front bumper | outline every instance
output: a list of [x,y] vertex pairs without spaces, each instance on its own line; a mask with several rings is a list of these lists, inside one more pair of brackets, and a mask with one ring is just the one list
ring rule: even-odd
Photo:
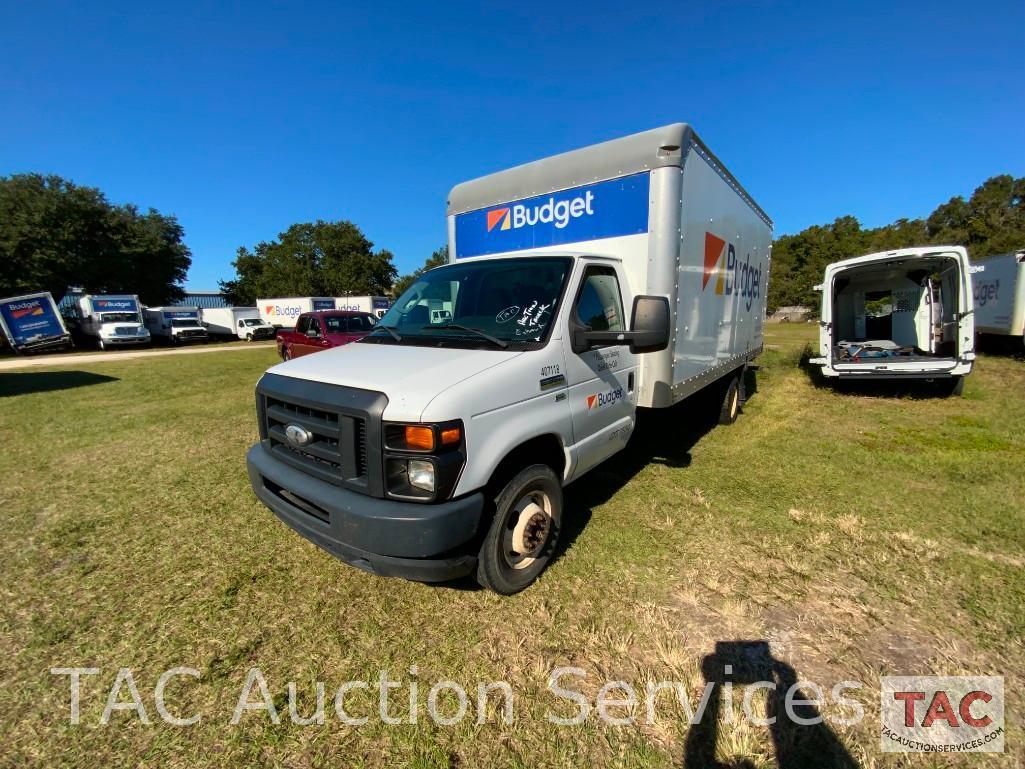
[[408,503],[372,497],[322,481],[277,460],[259,443],[248,451],[247,463],[251,484],[256,496],[284,522],[302,536],[346,563],[374,574],[428,582],[441,582],[469,574],[476,565],[476,556],[470,553],[458,554],[458,550],[472,540],[477,533],[484,504],[483,495],[479,492],[459,499],[437,504]]
[[112,336],[110,337],[101,337],[104,345],[111,346],[126,345],[124,346],[147,344],[151,342],[151,336]]

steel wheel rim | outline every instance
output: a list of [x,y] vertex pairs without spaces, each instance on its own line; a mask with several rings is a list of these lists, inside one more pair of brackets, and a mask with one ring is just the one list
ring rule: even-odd
[[525,493],[509,511],[502,539],[502,552],[505,562],[511,569],[518,570],[526,569],[535,564],[548,542],[553,526],[551,499],[544,492],[535,490]]

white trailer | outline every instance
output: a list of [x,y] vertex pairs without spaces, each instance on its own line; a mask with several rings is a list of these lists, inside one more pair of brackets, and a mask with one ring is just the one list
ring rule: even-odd
[[473,572],[482,585],[504,594],[529,586],[550,560],[563,522],[563,487],[628,445],[639,407],[669,407],[709,384],[719,387],[719,420],[733,422],[740,408],[744,367],[760,352],[771,246],[771,220],[686,124],[675,124],[521,166],[455,186],[447,201],[450,263],[421,274],[366,337],[352,343],[270,368],[256,387],[261,441],[247,454],[251,484],[257,496],[292,528],[343,560],[377,574],[437,582]]
[[201,313],[201,321],[211,335],[230,336],[249,341],[274,338],[277,330],[262,318],[259,311],[256,307],[221,307],[219,308],[202,308]]
[[368,313],[379,319],[390,308],[390,301],[387,297],[381,296],[355,296],[335,297],[335,302],[334,309],[348,311]]
[[926,246],[876,253],[835,262],[825,268],[823,283],[815,288],[821,292],[819,356],[810,360],[827,378],[853,380],[936,380],[958,394],[975,358],[973,300],[967,251],[961,246]]
[[1017,337],[1020,342],[1025,334],[1025,250],[976,259],[972,264],[975,314],[975,328],[978,333]]
[[200,323],[200,309],[195,306],[160,306],[145,308],[144,314],[145,325],[153,338],[161,338],[171,345],[183,344],[197,342],[206,342],[209,337],[208,330]]
[[29,353],[45,350],[60,349],[72,346],[71,339],[57,306],[49,292],[41,292],[32,294],[0,299],[0,333],[14,351],[20,353]]
[[93,295],[87,294],[78,298],[75,307],[79,329],[85,336],[93,337],[99,349],[147,345],[151,340],[151,335],[143,324],[139,299],[134,295]]
[[288,298],[265,298],[257,299],[257,308],[261,317],[268,323],[277,329],[284,328],[290,329],[294,328],[298,318],[302,313],[335,309],[335,299],[331,297],[290,297]]

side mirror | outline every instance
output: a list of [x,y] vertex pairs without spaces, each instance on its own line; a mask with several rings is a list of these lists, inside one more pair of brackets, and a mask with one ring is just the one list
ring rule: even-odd
[[633,307],[630,351],[635,354],[661,351],[667,348],[670,340],[670,309],[669,300],[663,296],[635,296]]
[[305,335],[309,338],[319,338],[320,335],[318,330],[314,328],[311,328],[306,331]]
[[630,331],[593,331],[586,327],[576,327],[571,330],[571,348],[574,353],[580,354],[589,350],[601,347],[629,345],[631,352],[637,354],[664,350],[668,345],[670,337],[670,308],[668,298],[644,295],[635,297],[633,307],[633,325]]

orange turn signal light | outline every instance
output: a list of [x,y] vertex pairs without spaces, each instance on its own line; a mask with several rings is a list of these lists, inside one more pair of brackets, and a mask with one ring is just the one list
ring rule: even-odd
[[412,425],[406,425],[404,434],[406,446],[412,449],[418,449],[426,451],[431,451],[434,447],[434,433],[432,428],[428,427]]
[[459,443],[461,439],[461,427],[444,428],[441,432],[441,441],[442,445],[455,445]]

